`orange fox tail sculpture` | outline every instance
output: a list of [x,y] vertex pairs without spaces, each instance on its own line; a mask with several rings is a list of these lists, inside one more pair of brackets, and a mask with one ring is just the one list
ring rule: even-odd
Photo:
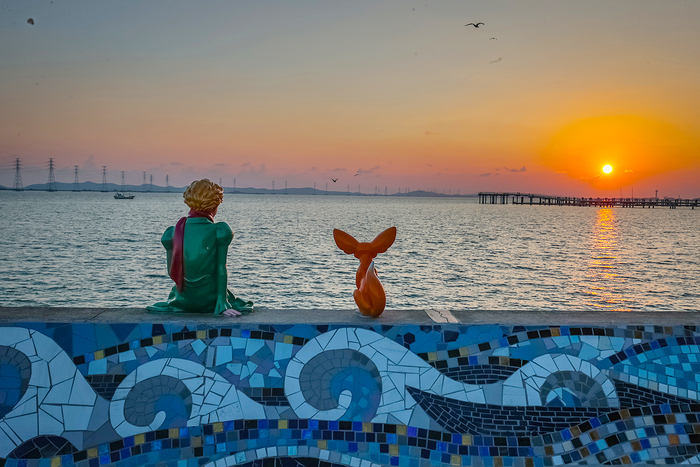
[[359,242],[352,236],[338,229],[334,229],[333,234],[335,242],[340,249],[347,254],[352,254],[361,261],[356,274],[356,289],[353,294],[356,303],[362,315],[377,317],[381,315],[386,305],[386,297],[384,289],[377,275],[373,260],[379,253],[386,252],[395,240],[397,231],[395,226],[380,233],[372,242]]

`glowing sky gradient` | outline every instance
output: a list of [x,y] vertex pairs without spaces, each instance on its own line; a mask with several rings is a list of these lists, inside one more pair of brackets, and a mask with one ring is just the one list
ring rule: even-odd
[[[182,186],[199,177],[222,178],[224,186],[253,187],[313,186],[357,190],[373,194],[374,187],[449,190],[453,193],[506,190],[580,196],[641,195],[700,197],[700,2],[627,0],[609,1],[189,1],[0,0],[0,184],[12,187],[14,158],[22,158],[24,184],[46,183],[48,157],[56,159],[58,181],[73,182],[73,165],[80,165],[81,180],[101,181],[101,166],[108,166],[109,182],[120,183],[119,171],[127,171],[127,183],[140,184],[143,170],[162,186],[168,173],[171,185]],[[616,169],[603,180],[602,166],[609,162]],[[486,24],[478,29],[463,26],[475,20]]]

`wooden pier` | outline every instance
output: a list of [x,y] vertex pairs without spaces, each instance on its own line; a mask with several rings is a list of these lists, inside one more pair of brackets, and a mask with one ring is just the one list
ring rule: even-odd
[[628,208],[638,207],[645,208],[666,207],[673,209],[680,207],[689,207],[693,209],[700,206],[700,198],[691,199],[671,198],[585,198],[552,196],[528,193],[498,192],[479,192],[479,204],[497,204],[530,205],[563,206],[619,207]]

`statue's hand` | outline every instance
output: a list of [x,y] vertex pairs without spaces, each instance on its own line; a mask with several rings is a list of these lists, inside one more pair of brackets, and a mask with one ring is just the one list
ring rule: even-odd
[[222,314],[228,317],[238,317],[242,315],[241,313],[233,309],[229,309],[225,311]]

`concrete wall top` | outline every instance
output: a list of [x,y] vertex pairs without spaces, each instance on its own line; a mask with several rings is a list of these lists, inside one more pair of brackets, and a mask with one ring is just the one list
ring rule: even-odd
[[271,324],[332,324],[365,325],[384,324],[388,325],[448,323],[470,325],[490,324],[505,325],[658,325],[668,326],[700,324],[700,313],[696,312],[638,311],[630,312],[577,310],[563,311],[535,310],[531,311],[447,310],[387,310],[378,318],[366,318],[356,310],[303,309],[256,309],[253,313],[237,318],[209,315],[148,313],[144,308],[64,308],[42,307],[0,307],[0,323],[39,322],[84,323],[137,323],[160,322],[221,325],[230,324],[234,325],[262,323]]

